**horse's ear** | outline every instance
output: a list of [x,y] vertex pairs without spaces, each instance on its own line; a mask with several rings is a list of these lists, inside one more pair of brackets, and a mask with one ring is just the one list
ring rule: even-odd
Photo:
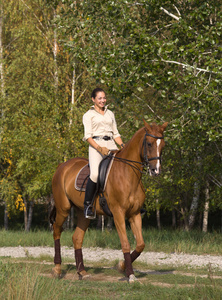
[[165,130],[168,124],[168,122],[165,122],[161,127],[163,131]]
[[149,124],[143,119],[144,125],[148,131],[149,133],[151,130],[151,128]]

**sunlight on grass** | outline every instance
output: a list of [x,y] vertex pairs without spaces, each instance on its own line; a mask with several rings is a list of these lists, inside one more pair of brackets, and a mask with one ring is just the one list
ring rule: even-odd
[[[178,253],[209,254],[222,255],[222,235],[216,232],[210,233],[205,233],[197,231],[188,232],[176,230],[168,230],[144,229],[143,234],[144,240],[146,245],[144,251],[164,252],[169,253],[173,252]],[[20,245],[24,247],[33,246],[47,246],[54,247],[54,242],[52,232],[45,230],[35,230],[30,232],[18,231],[10,231],[0,230],[0,247],[14,247]],[[88,229],[84,237],[83,247],[97,247],[115,249],[121,249],[120,241],[117,233],[115,229],[111,231],[105,230],[104,232],[94,229]],[[73,231],[68,230],[63,232],[61,236],[61,245],[64,246],[73,247],[72,239]],[[127,233],[129,241],[131,245],[131,249],[134,249],[136,245],[134,237],[131,231],[128,229]]]
[[120,275],[114,268],[110,267],[103,268],[94,264],[86,269],[92,275],[92,279],[88,281],[80,281],[73,278],[76,271],[74,266],[68,264],[63,267],[63,271],[67,278],[56,279],[51,276],[51,268],[53,264],[47,265],[43,265],[37,262],[29,263],[20,261],[16,263],[10,262],[5,259],[0,261],[0,295],[1,299],[14,299],[18,300],[57,299],[116,299],[147,299],[151,300],[162,299],[191,299],[193,300],[206,299],[214,300],[222,298],[222,291],[221,287],[222,281],[222,277],[214,279],[214,273],[209,276],[201,277],[201,274],[210,275],[209,272],[199,270],[199,275],[195,274],[195,270],[191,270],[188,275],[186,267],[182,273],[179,269],[173,270],[168,268],[159,270],[154,266],[146,272],[135,270],[136,277],[144,284],[136,283],[131,285],[124,281],[119,280],[125,275]]

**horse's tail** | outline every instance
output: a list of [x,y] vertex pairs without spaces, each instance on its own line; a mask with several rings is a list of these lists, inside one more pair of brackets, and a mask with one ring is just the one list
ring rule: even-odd
[[49,220],[50,220],[50,224],[53,225],[55,221],[56,215],[56,209],[55,205],[54,205],[50,213]]

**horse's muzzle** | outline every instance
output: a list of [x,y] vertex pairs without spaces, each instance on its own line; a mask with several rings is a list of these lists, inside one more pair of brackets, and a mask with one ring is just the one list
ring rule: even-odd
[[154,168],[150,167],[149,172],[150,176],[157,176],[161,174],[161,169],[159,168]]

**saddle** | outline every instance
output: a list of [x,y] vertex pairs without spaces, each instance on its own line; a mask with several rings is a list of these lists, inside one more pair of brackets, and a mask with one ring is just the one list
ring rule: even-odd
[[[103,193],[105,189],[110,170],[112,166],[113,159],[116,153],[112,152],[109,155],[103,158],[99,165],[99,173],[97,183],[96,195],[99,195],[99,201],[100,205],[104,212],[107,216],[112,216],[112,215],[111,211],[110,211],[105,197]],[[82,191],[81,192],[86,190],[86,186],[89,178],[90,173],[90,169],[89,164],[87,164],[83,167],[82,168],[77,175],[75,182],[75,187],[78,191]],[[95,200],[95,195],[94,198]]]

